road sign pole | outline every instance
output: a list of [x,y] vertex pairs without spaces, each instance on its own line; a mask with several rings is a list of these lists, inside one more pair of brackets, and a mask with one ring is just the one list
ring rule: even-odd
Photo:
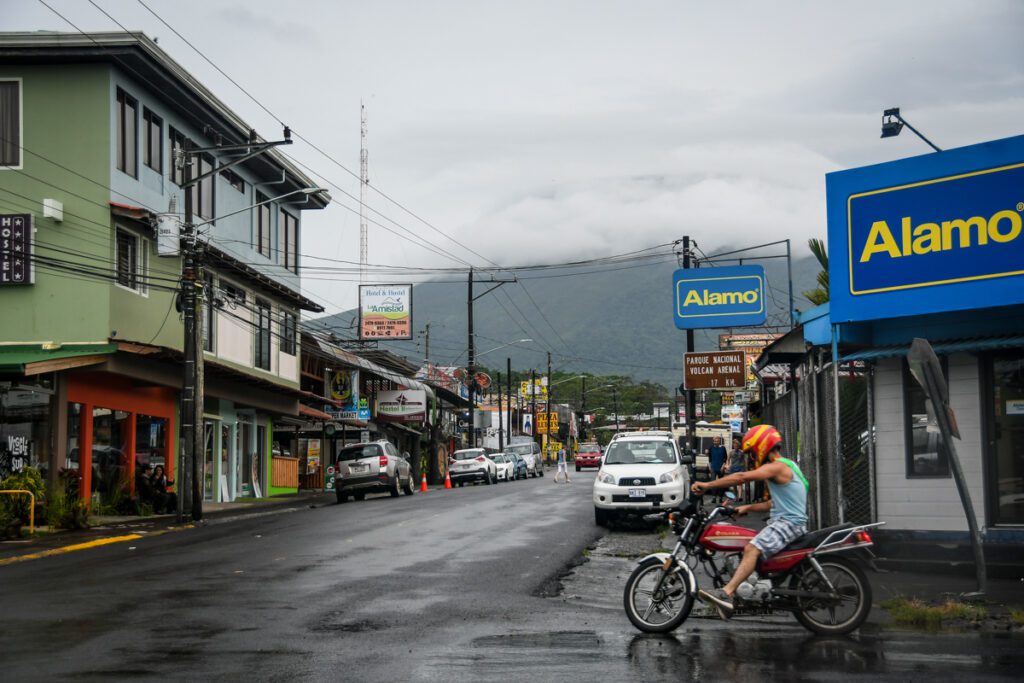
[[[687,436],[690,449],[696,451],[697,442],[695,432],[695,391],[691,389],[687,389],[685,396],[686,406],[686,414]],[[691,266],[690,243],[689,235],[682,238],[683,250],[683,268],[688,270]],[[691,353],[695,351],[694,329],[686,329],[686,352]]]

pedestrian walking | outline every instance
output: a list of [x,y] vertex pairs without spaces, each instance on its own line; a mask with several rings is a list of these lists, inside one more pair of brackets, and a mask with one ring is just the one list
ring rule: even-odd
[[569,478],[566,457],[566,452],[563,446],[558,450],[557,459],[557,471],[553,479],[554,483],[558,483],[558,478],[560,474],[564,474],[565,478],[565,483],[571,483]]
[[[734,438],[732,444],[732,449],[729,454],[727,465],[728,473],[733,474],[746,471],[746,453],[742,450],[739,438]],[[736,485],[733,490],[738,500],[744,499],[744,485]]]

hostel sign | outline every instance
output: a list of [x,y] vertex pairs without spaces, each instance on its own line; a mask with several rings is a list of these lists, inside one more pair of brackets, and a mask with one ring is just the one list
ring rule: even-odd
[[394,339],[412,339],[412,284],[400,284],[398,285],[359,285],[360,312],[359,319],[359,340]]
[[827,175],[832,321],[841,322],[1024,303],[1024,136]]
[[765,284],[763,267],[758,265],[697,269],[679,269],[675,271],[673,279],[675,310],[674,315],[676,327],[680,329],[755,326],[764,323],[766,316],[764,297]]
[[0,285],[22,285],[34,283],[34,269],[32,265],[32,214],[18,214],[16,215],[0,215]]

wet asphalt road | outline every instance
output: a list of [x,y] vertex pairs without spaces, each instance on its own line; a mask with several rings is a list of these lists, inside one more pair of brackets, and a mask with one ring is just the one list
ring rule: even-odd
[[1017,678],[1024,662],[1021,638],[955,634],[936,635],[866,629],[852,639],[814,638],[788,618],[732,623],[694,617],[672,636],[654,637],[636,633],[621,611],[621,586],[632,562],[620,556],[658,547],[658,537],[649,531],[605,533],[594,526],[589,496],[593,473],[577,474],[572,485],[553,485],[550,473],[541,479],[347,503],[208,526],[0,568],[0,665],[4,680],[117,680],[154,678],[164,680],[412,680],[416,681],[549,680],[736,680],[951,679]]

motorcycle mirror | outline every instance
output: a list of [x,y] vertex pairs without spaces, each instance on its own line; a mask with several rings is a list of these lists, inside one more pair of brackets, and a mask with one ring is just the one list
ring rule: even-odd
[[732,491],[728,491],[725,493],[725,497],[731,501],[735,501],[736,500],[736,496]]
[[691,465],[695,462],[691,455],[682,455],[680,461],[681,459],[681,464],[686,465]]

